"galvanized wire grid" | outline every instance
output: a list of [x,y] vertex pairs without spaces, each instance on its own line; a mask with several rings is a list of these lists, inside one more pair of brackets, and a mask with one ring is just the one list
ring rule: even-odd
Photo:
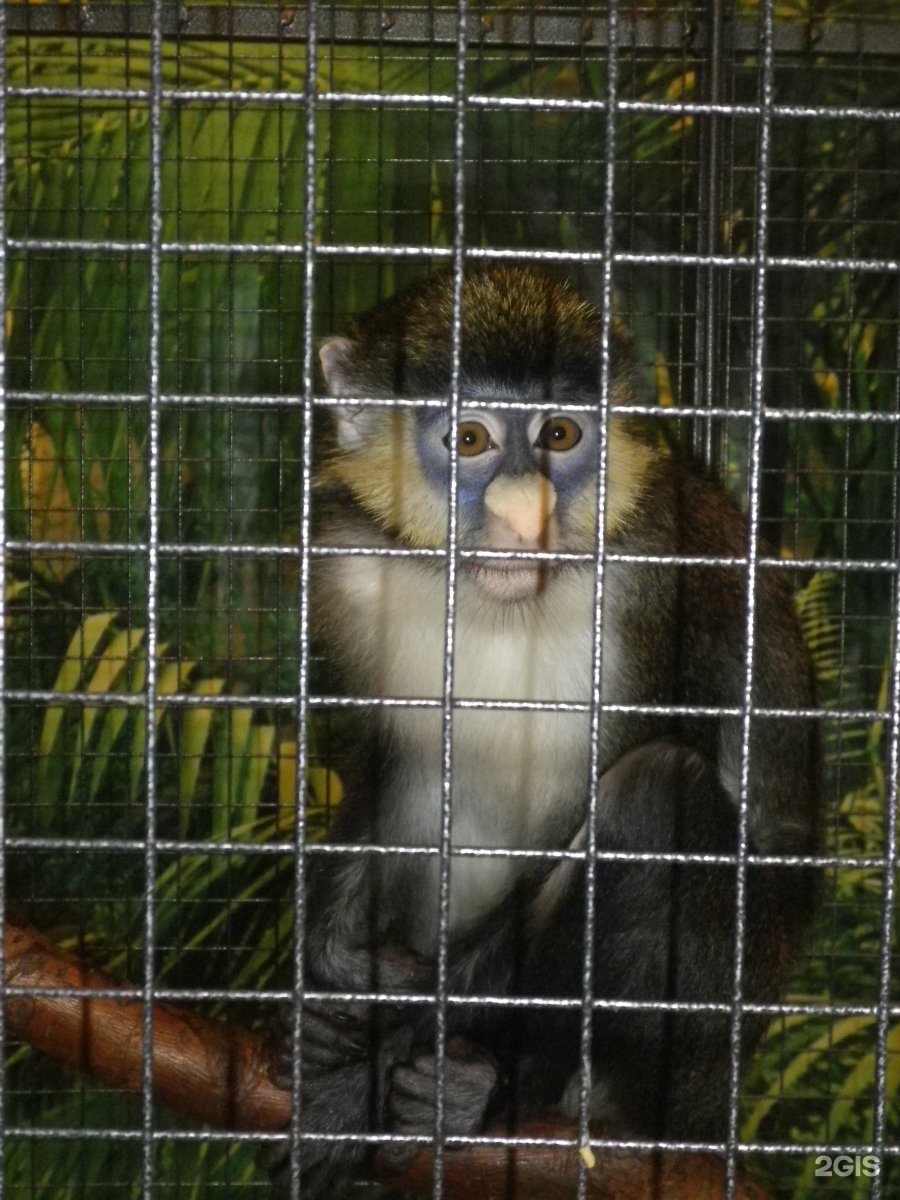
[[[292,988],[197,987],[158,981],[159,947],[155,890],[161,867],[179,855],[293,856],[296,924],[302,926],[305,867],[308,855],[346,853],[347,849],[309,843],[304,819],[307,769],[316,757],[309,743],[310,715],[399,703],[435,708],[442,714],[444,776],[440,847],[421,852],[440,855],[440,948],[436,991],[438,1072],[440,1076],[447,1008],[460,999],[447,993],[447,936],[449,909],[451,747],[453,714],[460,710],[511,706],[456,698],[453,685],[454,606],[458,561],[477,552],[460,551],[457,542],[456,455],[453,459],[448,550],[392,552],[446,557],[448,598],[442,697],[404,701],[340,695],[314,687],[308,632],[308,582],[312,557],[339,552],[316,545],[312,533],[313,413],[339,402],[314,393],[314,333],[326,328],[316,309],[316,283],[325,274],[351,270],[354,262],[421,260],[422,270],[439,260],[451,264],[456,302],[453,332],[453,384],[448,401],[454,419],[459,407],[460,289],[466,264],[497,258],[569,263],[572,270],[594,268],[603,323],[600,410],[676,420],[691,429],[692,447],[698,456],[721,466],[722,448],[731,435],[744,439],[747,452],[746,489],[750,536],[745,558],[703,560],[712,565],[740,565],[746,573],[745,671],[742,706],[735,710],[709,710],[709,715],[741,718],[740,835],[735,851],[738,883],[737,953],[731,1011],[733,1033],[729,1133],[726,1145],[711,1147],[724,1154],[728,1167],[728,1194],[732,1196],[738,1162],[745,1154],[807,1155],[837,1149],[888,1156],[900,1153],[896,1132],[888,1126],[889,1038],[900,1012],[893,1001],[891,976],[897,852],[896,806],[900,752],[900,590],[897,586],[898,513],[875,515],[887,528],[879,554],[860,558],[846,540],[842,553],[784,561],[761,548],[760,529],[763,523],[764,439],[772,429],[787,434],[805,423],[822,422],[844,429],[847,447],[858,432],[875,428],[886,438],[900,436],[900,400],[889,409],[773,404],[768,362],[772,283],[790,277],[813,281],[823,273],[878,276],[897,293],[900,257],[871,254],[864,238],[861,253],[770,253],[772,223],[783,216],[770,208],[774,129],[831,123],[851,127],[874,123],[890,129],[900,123],[898,107],[849,103],[825,106],[777,102],[775,85],[780,53],[800,53],[812,32],[776,24],[773,0],[764,0],[758,18],[725,23],[720,5],[688,7],[663,23],[610,11],[596,14],[588,30],[585,15],[518,12],[506,25],[461,2],[453,9],[422,9],[390,18],[370,10],[351,23],[346,9],[312,2],[303,13],[280,9],[278,29],[267,28],[268,15],[248,5],[184,6],[177,14],[160,0],[147,5],[46,6],[0,5],[0,206],[7,196],[6,158],[9,110],[33,113],[42,105],[75,106],[80,120],[100,104],[121,104],[128,111],[145,113],[149,124],[147,170],[149,181],[147,220],[128,237],[11,235],[10,213],[0,207],[4,237],[0,262],[0,301],[6,313],[11,264],[82,262],[105,257],[125,264],[123,270],[146,270],[148,302],[139,319],[146,322],[146,364],[134,374],[140,385],[112,391],[90,387],[57,388],[10,383],[0,342],[0,389],[4,414],[78,410],[88,414],[108,410],[133,411],[144,421],[146,486],[143,515],[128,538],[103,537],[102,530],[83,530],[80,537],[54,535],[53,525],[45,524],[38,535],[21,536],[7,529],[8,500],[2,509],[0,534],[5,549],[0,573],[19,556],[70,555],[114,563],[139,562],[144,598],[125,618],[142,629],[143,682],[135,690],[98,692],[81,686],[62,691],[45,683],[12,687],[6,674],[5,635],[16,610],[8,610],[5,580],[0,576],[4,620],[0,620],[0,682],[8,709],[42,713],[52,704],[102,711],[135,709],[143,713],[143,830],[130,837],[82,836],[72,830],[38,829],[0,832],[7,853],[0,857],[0,882],[8,857],[31,856],[39,864],[42,855],[108,852],[112,855],[138,855],[142,863],[142,954],[127,995],[144,1000],[142,1102],[139,1126],[53,1127],[11,1124],[0,1115],[1,1145],[47,1137],[87,1142],[98,1139],[140,1142],[142,1149],[141,1194],[149,1198],[166,1179],[159,1148],[180,1142],[257,1142],[280,1139],[247,1132],[222,1133],[176,1128],[153,1106],[150,1052],[153,1000],[250,1002],[262,995],[268,1004],[304,995],[301,945],[293,951]],[[747,835],[750,722],[764,715],[796,720],[816,717],[838,725],[885,720],[886,728],[884,854],[872,857],[828,854],[821,859],[822,869],[883,867],[877,994],[867,1003],[796,1003],[762,1006],[745,1003],[742,992],[743,904],[747,865],[755,862],[798,864],[799,858],[751,855]],[[292,688],[255,688],[214,695],[165,690],[164,704],[169,711],[262,709],[294,724],[295,804],[299,816],[292,839],[280,835],[258,843],[231,837],[178,837],[160,832],[159,741],[155,715],[160,706],[163,630],[172,613],[180,620],[180,601],[161,591],[161,569],[172,562],[189,564],[205,557],[225,563],[237,573],[245,562],[286,564],[292,569],[293,598],[286,587],[277,598],[294,612],[296,672]],[[755,591],[758,572],[779,567],[793,574],[829,569],[845,579],[852,571],[890,578],[891,605],[877,616],[891,625],[893,654],[884,708],[862,703],[802,712],[755,709],[751,702],[754,661]],[[775,1014],[817,1013],[831,1018],[869,1016],[875,1019],[875,1100],[872,1139],[856,1146],[740,1142],[738,1128],[740,1087],[739,1037],[743,1013],[759,1011]],[[164,156],[163,124],[167,113],[180,107],[223,105],[236,112],[243,105],[302,113],[305,138],[297,160],[302,188],[299,196],[278,198],[300,215],[301,236],[283,238],[278,226],[269,240],[232,236],[198,239],[165,236],[166,196],[172,185],[172,165]],[[300,483],[292,525],[297,537],[291,542],[235,536],[233,519],[220,541],[168,536],[172,528],[160,488],[165,469],[162,429],[172,414],[223,412],[300,412],[301,441],[295,463]],[[468,206],[470,176],[478,170],[466,150],[467,126],[473,117],[494,118],[527,111],[543,113],[550,119],[584,117],[602,127],[602,170],[589,178],[600,187],[584,200],[592,215],[591,234],[578,249],[475,243]],[[340,196],[322,196],[317,187],[323,128],[336,112],[352,107],[374,112],[420,110],[450,123],[451,237],[445,244],[353,241],[341,236]],[[279,387],[242,391],[231,346],[231,391],[223,384],[204,390],[169,385],[176,376],[166,366],[173,349],[164,344],[163,275],[185,260],[193,264],[226,262],[231,273],[276,263],[279,270],[299,263],[300,298],[285,294],[285,302],[299,310],[304,338],[289,368],[281,364],[272,375]],[[620,179],[632,166],[622,155],[617,141],[623,117],[641,114],[676,121],[704,121],[701,197],[690,198],[697,208],[697,238],[692,249],[679,241],[678,249],[638,246],[640,236],[621,241]],[[609,332],[620,273],[631,281],[652,269],[694,271],[695,293],[684,301],[693,307],[693,332],[684,335],[681,325],[671,369],[693,377],[685,387],[693,402],[663,409],[639,396],[629,405],[615,405],[610,390]],[[77,36],[149,38],[146,78],[123,86],[94,86],[83,79],[76,52],[73,83],[45,86],[37,75],[11,84],[6,53],[12,34],[36,37],[59,30]],[[306,69],[302,87],[295,89],[266,86],[213,88],[191,85],[190,62],[176,85],[164,72],[164,60],[173,53],[173,39],[209,37],[211,46],[229,35],[283,45],[298,38],[305,45]],[[578,38],[579,55],[600,55],[607,66],[605,95],[589,100],[560,97],[504,95],[471,87],[470,63],[502,44],[519,47],[536,63],[546,60],[551,48],[566,48]],[[377,90],[350,92],[330,83],[323,63],[341,46],[353,46],[368,39],[384,47],[420,44],[439,47],[452,68],[449,86],[423,91],[394,90],[386,83]],[[636,46],[645,53],[655,47],[708,65],[707,94],[699,100],[645,99],[623,94],[622,79]],[[748,122],[754,131],[752,238],[723,251],[719,225],[723,191],[735,166],[731,138],[737,122]],[[590,712],[592,768],[597,763],[599,723],[604,712],[684,712],[669,706],[600,705],[601,644],[599,622],[606,564],[625,557],[605,552],[602,533],[606,486],[606,442],[600,453],[598,544],[596,556],[597,621],[593,641],[593,701],[590,705],[542,703],[547,710]],[[599,850],[589,838],[587,857],[585,964],[582,995],[571,999],[582,1012],[582,1079],[577,1144],[587,1144],[591,1014],[596,1003],[591,986],[593,906],[596,862],[624,857]],[[874,35],[872,21],[824,27],[815,38],[820,51],[847,56],[853,70],[864,70],[868,56],[898,54],[898,24],[885,19]],[[733,81],[723,79],[721,69],[728,52],[737,58],[740,52],[752,54],[753,63],[740,69],[754,74],[755,96],[749,101]],[[720,362],[722,332],[732,320],[745,326],[748,354],[743,366],[728,337],[726,351],[737,361]],[[441,1196],[444,1145],[442,1103],[439,1099],[434,1131],[435,1165],[432,1196]],[[300,1196],[300,1112],[295,1104],[289,1135],[292,1151],[292,1187]],[[733,300],[737,276],[749,281],[743,307]],[[351,847],[356,853],[410,852],[403,848]],[[744,380],[740,400],[727,400],[735,380]],[[240,512],[241,495],[231,494],[228,517]],[[232,464],[242,455],[238,440],[228,450]],[[882,1180],[872,1179],[871,1196],[882,1196]],[[14,755],[0,728],[0,752]],[[0,473],[7,465],[6,446],[0,445]],[[179,193],[177,203],[190,207],[194,198]],[[297,1004],[294,1036],[299,1039],[301,1012]],[[332,207],[322,237],[322,208]],[[689,560],[669,556],[657,560],[672,565]],[[585,1196],[586,1180],[582,1170],[577,1195]],[[598,804],[596,785],[590,795],[591,814]],[[458,853],[498,855],[497,851],[462,850]],[[631,1144],[605,1140],[594,1148]],[[845,510],[845,529],[858,519]],[[503,998],[483,997],[485,1004],[503,1004]],[[28,651],[40,666],[41,647]],[[509,857],[539,853],[509,849]],[[15,806],[22,804],[20,795],[6,797]],[[31,596],[35,611],[45,601]],[[91,483],[82,479],[82,500]],[[237,439],[235,425],[228,425],[230,437]],[[900,376],[900,353],[893,367]],[[280,457],[276,469],[288,470]],[[359,548],[351,553],[380,553]],[[0,474],[0,490],[9,481]]]

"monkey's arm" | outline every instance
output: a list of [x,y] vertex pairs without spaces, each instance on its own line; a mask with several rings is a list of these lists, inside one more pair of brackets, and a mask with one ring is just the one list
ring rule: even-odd
[[[377,855],[364,850],[375,841],[372,816],[377,809],[377,795],[369,795],[350,780],[328,841],[348,846],[347,852],[310,855],[307,875],[304,938],[304,990],[358,993],[418,991],[430,977],[430,968],[412,953],[388,942],[383,934],[390,915],[386,897],[381,892]],[[413,1033],[402,1021],[399,1006],[351,999],[321,1000],[303,999],[300,1029],[301,1128],[305,1134],[350,1135],[385,1128],[390,1069],[409,1054]],[[365,1143],[317,1140],[308,1137],[300,1148],[304,1195],[310,1200],[336,1195],[343,1180],[357,1168],[366,1153]],[[273,1081],[289,1089],[294,1079],[294,1006],[288,1003],[282,1011],[273,1046]],[[277,1195],[287,1191],[288,1165],[284,1149],[267,1161]]]
[[[752,715],[748,751],[749,781],[749,828],[751,851],[763,854],[814,854],[819,844],[819,732],[814,720],[791,716],[765,717]],[[814,707],[815,691],[799,629],[780,579],[761,573],[758,582],[756,635],[754,651],[752,701],[755,708],[794,710]],[[736,804],[739,796],[743,746],[741,721],[733,718],[722,722],[719,731],[719,776]],[[778,876],[786,888],[796,883],[797,873],[786,869]],[[738,678],[743,682],[743,662]]]
[[[604,1001],[731,1004],[737,874],[732,864],[600,859],[596,866],[593,997]],[[722,1137],[727,1129],[730,1020],[728,1012],[671,1010],[598,1008],[593,1021],[592,1115],[614,1129],[675,1137]],[[633,749],[605,773],[599,784],[598,846],[601,850],[634,853],[732,855],[736,844],[737,814],[711,760],[675,739],[658,739]],[[521,995],[575,998],[582,994],[585,901],[583,865],[572,860],[558,865],[534,903],[535,920],[519,987]],[[519,1066],[521,1080],[520,1111],[535,1113],[563,1097],[563,1111],[576,1112],[580,1021],[578,1012],[533,1007],[522,1013],[518,1044],[525,1050]],[[781,893],[772,886],[775,867],[750,871],[746,901],[744,993],[747,998],[775,998],[792,948],[783,928]],[[745,1051],[756,1042],[765,1019],[745,1017],[741,1027]]]
[[[743,568],[697,566],[682,569],[675,592],[675,618],[666,641],[676,647],[676,677],[681,679],[680,701],[705,707],[743,707],[747,648],[748,576]],[[818,845],[820,755],[815,721],[787,716],[768,718],[752,715],[749,748],[749,831],[752,851],[760,853],[813,853]],[[814,707],[815,691],[812,672],[790,594],[781,575],[771,568],[757,568],[755,578],[755,612],[752,671],[752,703],[755,708],[794,710]],[[746,554],[746,521],[732,507],[721,487],[674,463],[668,478],[670,512],[677,514],[665,534],[670,549],[692,556],[729,555],[740,557]],[[736,717],[715,719],[711,735],[694,742],[691,725],[685,724],[687,740],[699,745],[717,766],[720,782],[736,806],[739,797],[743,749],[742,720]],[[781,875],[789,883],[791,871]]]

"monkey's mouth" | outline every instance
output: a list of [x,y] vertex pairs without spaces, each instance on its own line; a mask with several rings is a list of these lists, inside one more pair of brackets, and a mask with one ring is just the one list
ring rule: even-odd
[[463,568],[483,592],[495,599],[510,602],[532,598],[542,593],[559,570],[559,564],[548,562],[532,562],[510,559],[476,559],[463,562]]

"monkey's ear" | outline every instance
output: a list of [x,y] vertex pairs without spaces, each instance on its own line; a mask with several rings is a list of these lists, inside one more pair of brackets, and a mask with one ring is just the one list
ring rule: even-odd
[[[336,397],[351,396],[360,392],[353,373],[354,344],[351,339],[344,337],[333,337],[324,342],[319,349],[319,360],[329,394]],[[365,409],[361,407],[341,407],[334,411],[339,445],[346,449],[358,447],[366,438]]]
[[329,394],[338,397],[353,394],[351,374],[351,366],[353,355],[353,342],[347,337],[333,337],[324,342],[319,349],[319,360]]

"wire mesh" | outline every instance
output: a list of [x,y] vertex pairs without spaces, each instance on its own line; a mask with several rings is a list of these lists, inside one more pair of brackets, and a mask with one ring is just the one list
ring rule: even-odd
[[[745,1165],[777,1196],[900,1194],[896,895],[900,645],[898,461],[900,457],[900,259],[897,248],[900,8],[875,1],[785,11],[765,2],[587,7],[311,4],[303,7],[151,3],[0,5],[0,300],[2,304],[0,683],[4,695],[0,878],[5,904],[71,954],[106,971],[140,1007],[140,1071],[130,1095],[23,1043],[21,1008],[44,993],[8,974],[2,1131],[5,1188],[11,1196],[269,1194],[260,1145],[290,1146],[290,1194],[304,1194],[300,1055],[295,1054],[290,1118],[277,1130],[208,1128],[157,1103],[153,1046],[165,1002],[266,1030],[279,1003],[292,1002],[294,1047],[303,1029],[305,893],[310,863],[391,852],[437,860],[437,978],[429,999],[435,1012],[437,1097],[426,1195],[452,1195],[452,1160],[467,1144],[517,1146],[514,1132],[457,1138],[444,1129],[445,1035],[461,997],[449,978],[451,864],[481,855],[512,861],[579,856],[586,862],[583,980],[567,1002],[582,1020],[577,1115],[559,1141],[581,1156],[564,1195],[592,1196],[590,1159],[634,1144],[590,1125],[593,1014],[616,1002],[595,994],[592,971],[598,871],[623,856],[595,844],[601,723],[666,715],[740,721],[739,836],[730,856],[738,883],[727,1138],[710,1146],[726,1169],[722,1195],[739,1195]],[[461,286],[468,271],[495,260],[552,266],[569,275],[601,311],[599,413],[634,417],[717,473],[748,514],[744,553],[703,562],[710,571],[738,567],[745,576],[743,691],[739,706],[698,711],[680,705],[601,702],[603,593],[610,569],[629,559],[603,544],[609,448],[600,434],[596,547],[590,555],[545,555],[593,564],[595,587],[591,699],[507,701],[458,694],[456,572],[478,555],[458,537],[458,453],[452,448],[448,540],[441,550],[323,546],[316,533],[320,428],[347,398],[326,396],[314,373],[317,340],[423,274],[448,266],[454,286],[452,387],[433,403],[460,416]],[[818,722],[827,754],[824,912],[783,1004],[751,1004],[742,990],[746,871],[765,862],[796,870],[797,856],[755,854],[747,834],[752,731],[757,721]],[[578,715],[590,726],[591,767],[585,851],[457,845],[452,836],[453,730],[459,715],[528,707]],[[435,695],[402,698],[348,693],[311,642],[309,605],[315,565],[330,557],[381,554],[440,559],[448,583],[442,685]],[[432,712],[441,724],[442,766],[440,836],[429,847],[339,845],[323,839],[354,766],[354,719],[399,707]],[[819,677],[820,705],[786,712],[754,704],[757,585],[776,569],[789,579]],[[628,396],[613,386],[610,340],[628,328],[634,365]],[[749,1069],[741,1057],[741,1024],[763,1011],[772,1023]],[[69,981],[61,992],[81,999],[108,993]],[[384,1144],[391,1136],[366,1129],[345,1140]],[[696,564],[696,556],[659,555],[661,565]]]

